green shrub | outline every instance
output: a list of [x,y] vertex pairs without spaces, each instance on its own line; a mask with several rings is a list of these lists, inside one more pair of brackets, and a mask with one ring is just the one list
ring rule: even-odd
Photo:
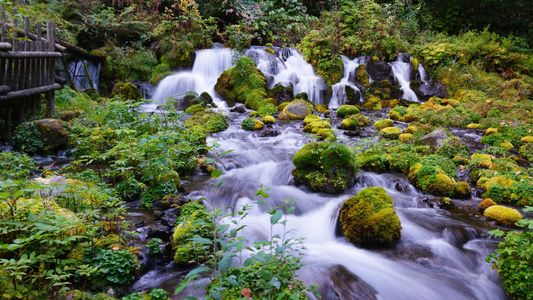
[[171,181],[167,181],[161,182],[148,187],[142,194],[141,199],[141,203],[143,207],[147,208],[151,208],[153,205],[153,203],[159,201],[165,197],[165,196],[175,194],[178,190],[175,182]]
[[151,255],[158,255],[162,253],[162,250],[163,242],[161,239],[157,238],[152,238],[150,239],[149,239],[146,245],[146,247]]
[[26,154],[14,152],[0,152],[0,181],[11,179],[12,180],[27,179],[35,168],[35,162],[28,156]]
[[162,289],[158,288],[154,289],[152,289],[149,294],[150,300],[165,300],[169,299],[169,295],[168,292]]
[[92,260],[92,266],[93,266],[99,269],[98,274],[107,281],[110,285],[122,285],[131,283],[134,277],[134,274],[137,268],[137,262],[133,254],[125,250],[119,250],[101,249],[96,251],[96,255]]
[[45,140],[38,128],[35,122],[26,122],[17,126],[14,132],[13,138],[13,142],[16,148],[28,153],[34,153],[43,152],[45,145]]

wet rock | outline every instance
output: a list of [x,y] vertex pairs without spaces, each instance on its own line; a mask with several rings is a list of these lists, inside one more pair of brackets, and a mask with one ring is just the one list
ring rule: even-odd
[[419,139],[419,142],[422,144],[431,146],[432,148],[436,148],[441,146],[448,138],[448,135],[445,129],[441,128],[437,128],[430,133],[426,135]]
[[287,101],[288,101],[292,100],[293,96],[293,89],[292,84],[285,85],[281,83],[277,83],[268,93],[270,98],[271,98],[275,99],[277,104]]
[[216,103],[215,105],[212,97],[209,93],[205,92],[202,92],[199,97],[199,100],[201,104],[205,104],[207,106],[216,107]]
[[354,105],[359,103],[359,101],[361,98],[361,92],[347,85],[344,87],[345,91],[345,92],[347,103],[348,104]]
[[160,222],[156,222],[149,226],[147,233],[147,237],[150,238],[159,238],[163,240],[168,240],[171,234],[171,227],[165,225]]
[[414,90],[419,98],[420,99],[424,101],[426,101],[430,98],[435,96],[441,98],[446,98],[448,97],[448,93],[446,88],[443,84],[439,83],[422,83],[418,88]]
[[239,105],[235,105],[230,111],[232,112],[241,113],[245,113],[246,111],[246,109],[244,105],[240,104]]
[[164,211],[161,216],[161,223],[164,225],[168,226],[173,227],[179,215],[179,209],[175,208],[171,208],[169,209]]
[[373,300],[377,299],[378,292],[371,286],[356,275],[352,273],[343,266],[338,265],[331,268],[329,278],[327,278],[327,282],[321,287],[320,292],[323,299],[328,299],[349,300],[353,299],[364,300]]
[[257,134],[261,137],[273,137],[277,136],[281,134],[280,130],[274,129],[267,129]]
[[64,149],[68,146],[69,136],[68,125],[66,122],[56,119],[43,119],[35,121],[35,124],[45,142],[44,149],[45,152],[57,150]]
[[367,70],[368,74],[373,81],[379,81],[388,80],[391,76],[392,68],[388,63],[381,61],[374,62],[370,61],[367,67]]
[[194,92],[188,92],[178,100],[176,105],[178,110],[184,110],[189,107],[195,104],[199,104],[200,103],[198,94]]
[[302,120],[308,115],[312,113],[313,108],[312,104],[304,100],[298,99],[292,101],[286,105],[279,117],[280,120]]

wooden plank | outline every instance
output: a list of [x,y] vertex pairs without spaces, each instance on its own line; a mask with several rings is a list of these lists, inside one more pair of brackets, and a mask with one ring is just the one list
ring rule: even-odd
[[62,88],[63,86],[61,84],[55,83],[54,84],[43,86],[33,88],[24,90],[10,92],[5,95],[1,96],[0,97],[0,101],[3,101],[17,98],[26,97],[32,95],[54,91]]
[[7,42],[0,42],[0,51],[8,51],[12,50],[12,44]]
[[11,138],[11,131],[12,117],[12,113],[11,108],[7,108],[6,113],[5,120],[4,133],[4,137],[7,141],[8,140]]
[[[17,46],[18,50],[14,51],[0,52],[0,57],[24,58],[61,58],[62,54],[60,52],[40,51],[21,51],[20,48],[21,42],[17,41]],[[47,45],[48,47],[48,42]]]
[[53,115],[55,111],[54,95],[54,91],[52,90],[46,94],[46,116],[50,119]]

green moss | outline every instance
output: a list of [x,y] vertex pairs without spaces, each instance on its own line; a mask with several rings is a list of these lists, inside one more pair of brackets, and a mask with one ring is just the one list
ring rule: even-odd
[[357,114],[361,111],[354,105],[341,105],[337,110],[337,116],[343,118],[347,117],[348,116]]
[[206,107],[202,104],[195,104],[185,109],[185,113],[190,114],[194,114],[198,112],[200,112],[206,110]]
[[415,140],[415,138],[413,134],[407,133],[403,133],[399,135],[399,140],[404,143],[413,143]]
[[255,118],[245,118],[241,124],[241,127],[245,130],[250,131],[254,131],[262,129],[264,125],[264,123],[259,120]]
[[463,198],[469,196],[466,186],[462,183],[458,185],[455,180],[456,174],[456,168],[454,163],[451,159],[437,155],[430,155],[423,157],[416,163],[409,168],[409,179],[423,192],[438,196],[442,196]]
[[367,99],[366,100],[362,106],[363,109],[370,111],[377,111],[382,109],[382,102],[380,98],[373,96],[372,96]]
[[162,79],[172,74],[173,72],[169,65],[167,64],[159,64],[153,68],[150,79],[150,83],[154,85],[158,84]]
[[387,139],[398,139],[400,134],[401,134],[401,130],[399,128],[395,127],[386,127],[380,130],[380,135],[383,137]]
[[196,236],[207,239],[211,239],[213,227],[214,225],[209,213],[204,205],[201,202],[196,201],[190,202],[180,207],[180,214],[176,222],[172,239],[172,244],[175,251],[174,260],[178,265],[186,265],[195,262],[200,263],[206,261],[208,251],[205,244],[202,244],[192,239]]
[[452,137],[454,138],[447,139],[442,145],[437,148],[435,153],[449,158],[453,158],[456,156],[467,156],[468,154],[468,147],[458,138]]
[[338,193],[343,191],[353,185],[357,168],[356,163],[351,150],[344,145],[330,142],[316,142],[307,144],[293,156],[293,162],[295,166],[293,173],[295,180],[306,185],[314,191],[330,193]]
[[274,115],[278,112],[277,108],[274,104],[270,103],[265,103],[267,104],[260,105],[260,106],[257,111],[258,116],[262,117],[270,115]]
[[359,114],[350,115],[349,117],[345,119],[341,122],[340,127],[341,129],[350,130],[355,130],[355,129],[369,125],[369,119],[363,115],[359,113]]
[[142,98],[142,96],[140,90],[133,83],[129,82],[119,82],[114,85],[113,90],[111,94],[111,96],[116,96],[126,100],[137,100]]
[[519,152],[520,156],[521,156],[526,159],[531,163],[533,162],[533,143],[528,143],[520,147]]
[[205,110],[194,113],[190,118],[185,121],[185,125],[191,128],[197,129],[203,132],[208,133],[214,133],[223,131],[229,127],[229,125],[224,115],[209,110]]
[[374,128],[380,130],[384,128],[393,126],[393,120],[389,119],[380,119],[375,122],[373,126]]
[[401,224],[399,219],[394,210],[394,200],[380,187],[371,187],[363,190],[355,196],[344,202],[340,211],[340,222],[342,227],[342,231],[349,241],[355,244],[370,247],[374,247],[391,246],[400,240],[401,232]]
[[356,70],[356,76],[355,74],[356,79],[359,83],[365,87],[370,87],[369,79],[368,74],[366,69],[366,65],[362,64],[363,65],[358,66]]

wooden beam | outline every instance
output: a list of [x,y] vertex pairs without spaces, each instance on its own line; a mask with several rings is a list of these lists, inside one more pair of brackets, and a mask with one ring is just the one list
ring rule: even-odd
[[0,57],[19,58],[61,58],[62,56],[63,55],[59,52],[39,51],[9,51],[5,52],[0,52]]
[[26,97],[32,95],[43,93],[45,93],[61,89],[64,87],[62,85],[58,83],[53,83],[55,84],[28,89],[17,91],[10,92],[5,95],[1,96],[0,97],[0,101],[3,101],[17,98]]

